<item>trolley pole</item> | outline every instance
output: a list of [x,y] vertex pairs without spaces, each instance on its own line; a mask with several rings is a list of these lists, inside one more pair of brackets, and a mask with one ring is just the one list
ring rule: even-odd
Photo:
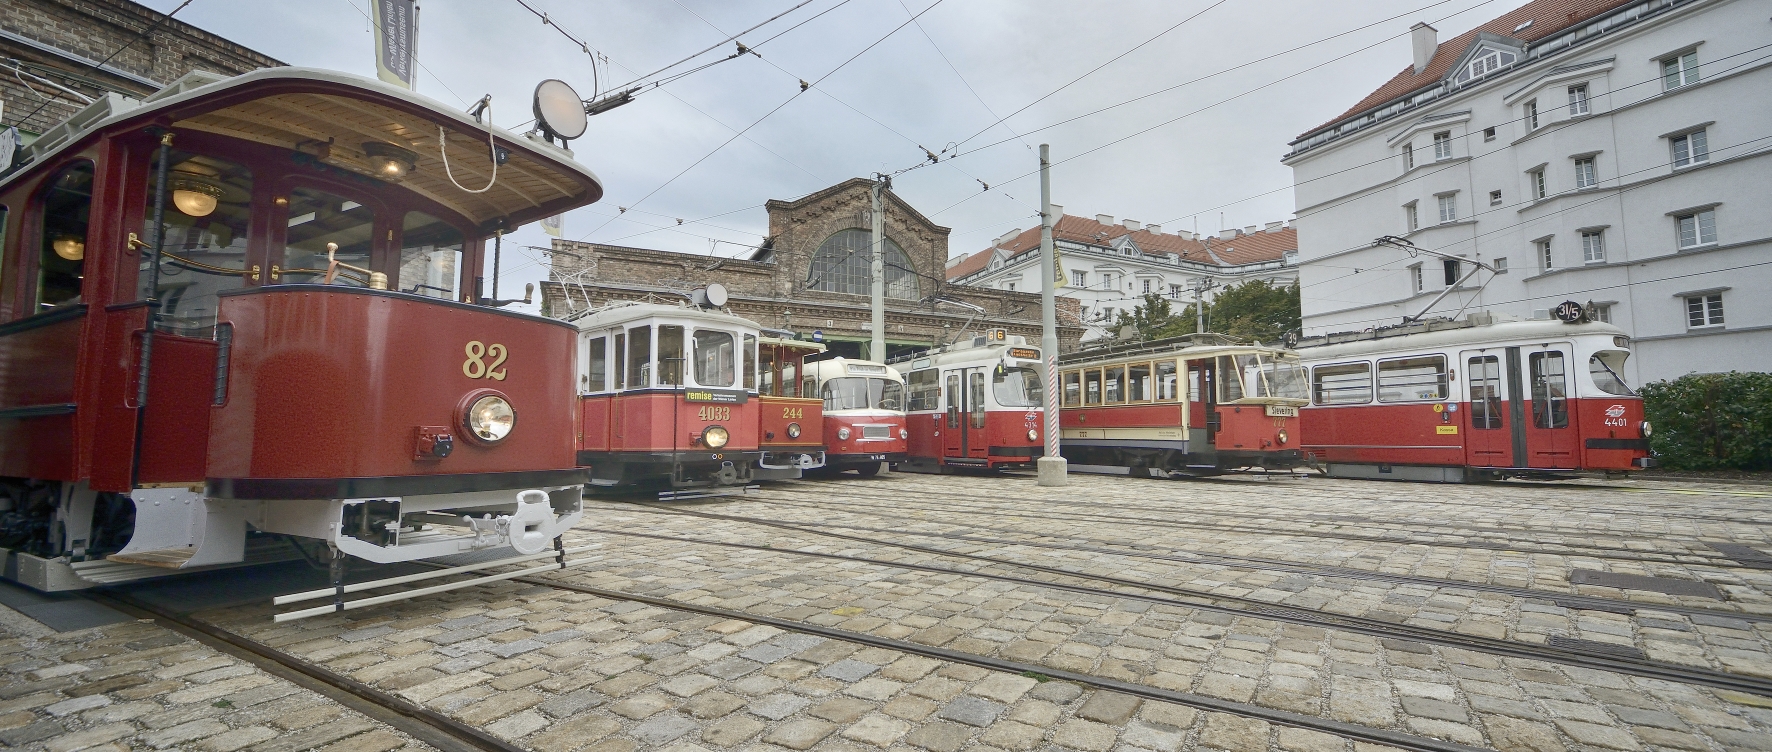
[[1041,212],[1040,268],[1043,274],[1041,307],[1043,335],[1041,348],[1045,363],[1044,384],[1044,429],[1045,447],[1043,456],[1037,460],[1037,486],[1067,486],[1068,462],[1060,453],[1060,398],[1061,386],[1058,379],[1059,340],[1057,331],[1055,289],[1058,283],[1053,238],[1054,219],[1050,199],[1049,144],[1041,144],[1040,149]]
[[884,260],[883,192],[888,186],[886,176],[878,174],[872,188],[870,257],[871,293],[871,335],[869,359],[883,363],[887,360],[885,338],[885,303]]

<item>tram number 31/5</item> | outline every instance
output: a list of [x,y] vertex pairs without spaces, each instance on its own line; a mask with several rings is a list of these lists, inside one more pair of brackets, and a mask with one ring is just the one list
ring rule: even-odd
[[[462,369],[464,375],[471,379],[487,378],[501,381],[506,379],[507,371],[501,367],[509,356],[506,346],[496,343],[488,345],[478,341],[469,341],[464,348],[466,356]],[[490,358],[490,364],[486,361]]]
[[732,411],[730,407],[703,406],[698,409],[698,419],[704,421],[729,421],[732,417]]

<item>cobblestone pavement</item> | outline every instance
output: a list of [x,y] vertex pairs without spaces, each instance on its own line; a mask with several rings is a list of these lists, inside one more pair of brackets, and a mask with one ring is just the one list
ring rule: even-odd
[[152,623],[129,622],[64,633],[19,634],[16,629],[0,625],[0,747],[55,752],[98,750],[189,749],[207,752],[290,752],[315,748],[334,752],[382,752],[399,749],[415,752],[432,749],[325,698]]
[[[1207,610],[986,579],[981,572],[1102,587],[1100,582],[898,548],[903,543],[1444,630],[1534,643],[1559,635],[1634,647],[1652,658],[1747,675],[1772,676],[1772,624],[1729,615],[1772,613],[1772,572],[1739,566],[1702,542],[1737,542],[1766,550],[1772,493],[1683,493],[1692,483],[1641,491],[1309,481],[1188,483],[1078,476],[1067,489],[1039,489],[1029,479],[893,475],[871,480],[787,483],[744,497],[657,508],[599,501],[568,545],[595,545],[594,563],[548,579],[839,629],[1499,750],[1772,750],[1772,698]],[[1195,750],[1373,752],[1381,747],[1244,717],[1137,698],[1031,675],[1010,674],[733,619],[504,581],[398,604],[278,625],[268,604],[209,611],[199,617],[538,750],[784,752],[1178,752]],[[1542,599],[1456,587],[1271,570],[1234,563],[1160,560],[1129,555],[1183,552],[1238,556],[1544,590]],[[1597,570],[1711,582],[1724,600],[1569,584],[1573,570]],[[1636,616],[1558,607],[1552,594],[1596,595],[1643,604]],[[51,701],[7,711],[15,729],[54,720],[68,689],[31,689]],[[95,666],[96,659],[40,656],[35,646],[129,635],[2,642],[17,660]],[[675,514],[684,510],[836,527],[797,531]],[[262,726],[233,694],[212,719],[228,728]],[[1039,548],[1012,541],[1114,549],[1120,553]],[[883,543],[835,539],[818,531],[857,534]],[[963,541],[926,534],[961,534],[1010,542]],[[1706,608],[1722,614],[1698,615],[1656,608]],[[953,572],[909,570],[892,563],[948,568]]]

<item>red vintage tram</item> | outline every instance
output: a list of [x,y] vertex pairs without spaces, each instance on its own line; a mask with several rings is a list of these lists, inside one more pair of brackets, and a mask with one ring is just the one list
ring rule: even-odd
[[852,470],[864,477],[876,476],[884,465],[905,460],[908,435],[905,410],[904,381],[896,369],[881,363],[840,357],[806,364],[804,371],[803,393],[820,395],[823,409],[823,439],[827,449],[826,474]]
[[672,491],[748,484],[762,455],[757,376],[758,324],[718,309],[724,302],[724,291],[713,287],[697,293],[695,303],[622,301],[593,310],[577,320],[580,414],[578,463],[591,468],[593,488],[663,487]]
[[[37,139],[0,183],[4,254],[0,272],[0,547],[7,549],[6,574],[42,590],[68,589],[287,555],[294,538],[321,540],[333,554],[387,563],[503,545],[538,553],[579,518],[583,471],[574,463],[571,325],[477,304],[485,240],[499,230],[598,200],[599,181],[560,147],[505,132],[408,91],[354,75],[277,67],[230,78],[195,72],[139,102],[111,93]],[[456,151],[452,177],[441,160],[443,147]]]
[[825,438],[820,428],[824,422],[824,401],[801,391],[801,375],[808,371],[805,359],[826,351],[824,344],[794,339],[791,332],[767,330],[759,340],[759,414],[762,456],[754,473],[757,480],[798,479],[806,472],[824,468],[826,461]]
[[1621,376],[1631,343],[1623,331],[1606,323],[1545,321],[1488,322],[1487,316],[1463,321],[1435,320],[1392,328],[1309,338],[1297,350],[1310,368],[1312,403],[1302,414],[1306,448],[1319,459],[1330,476],[1381,479],[1458,482],[1510,476],[1543,477],[1585,470],[1625,471],[1654,466],[1647,448],[1651,426],[1643,419],[1643,405]]
[[1237,469],[1289,470],[1304,464],[1298,420],[1298,408],[1307,403],[1303,371],[1296,356],[1288,350],[1240,343],[1222,335],[1206,334],[1088,349],[1060,357],[1062,452],[1071,471],[1162,477],[1218,474]]
[[892,361],[906,372],[909,435],[908,456],[899,469],[916,472],[946,472],[956,468],[996,469],[1033,466],[1044,451],[1041,350],[1027,345],[1022,337],[1008,335],[1004,329],[991,329],[963,343]]

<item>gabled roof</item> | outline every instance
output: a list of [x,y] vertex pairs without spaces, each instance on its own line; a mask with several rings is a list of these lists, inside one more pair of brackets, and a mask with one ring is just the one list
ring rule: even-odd
[[[1105,224],[1091,218],[1064,214],[1054,225],[1053,239],[1113,248],[1121,238],[1128,238],[1147,255],[1177,254],[1185,261],[1218,266],[1237,266],[1278,260],[1298,247],[1296,228],[1289,227],[1238,235],[1230,240],[1208,235],[1195,241],[1172,234],[1153,233],[1146,229],[1133,231],[1120,224]],[[954,280],[985,270],[999,249],[1007,253],[1006,260],[1039,250],[1040,228],[1036,226],[1022,232],[1013,238],[971,255],[947,269],[947,279]]]
[[[1412,63],[1390,80],[1341,115],[1300,135],[1301,139],[1358,114],[1416,91],[1439,83],[1473,45],[1481,33],[1528,42],[1539,40],[1581,24],[1591,18],[1640,0],[1534,0],[1460,35],[1441,42],[1429,64],[1418,74]],[[1518,28],[1529,22],[1529,26]]]

